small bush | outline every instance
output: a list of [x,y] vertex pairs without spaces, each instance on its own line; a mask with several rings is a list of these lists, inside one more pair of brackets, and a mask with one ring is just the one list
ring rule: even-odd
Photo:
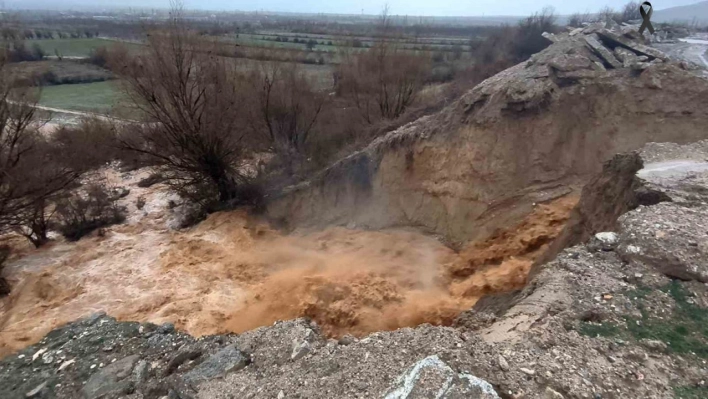
[[104,68],[107,66],[109,58],[109,52],[106,46],[101,46],[94,49],[90,51],[88,62],[99,67]]
[[96,229],[114,224],[121,223],[125,220],[125,209],[117,204],[117,197],[111,194],[109,190],[102,184],[95,183],[89,185],[84,189],[58,201],[56,207],[56,211],[59,221],[58,230],[67,240],[76,241]]
[[119,127],[108,121],[92,118],[83,119],[79,125],[73,126],[66,125],[59,128],[53,135],[53,141],[56,153],[53,158],[76,171],[87,171],[95,169],[118,160],[124,170],[131,170],[148,165],[143,155],[126,150],[120,147],[117,136]]

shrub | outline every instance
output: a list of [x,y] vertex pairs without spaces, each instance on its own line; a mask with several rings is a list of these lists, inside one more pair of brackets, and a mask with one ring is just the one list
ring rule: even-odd
[[64,125],[57,129],[53,136],[54,149],[56,159],[72,169],[83,172],[99,168],[113,161],[131,161],[134,155],[120,148],[117,136],[116,127],[112,122],[95,118],[85,118],[77,126]]
[[532,55],[544,49],[549,46],[550,42],[542,36],[543,31],[552,33],[557,30],[555,23],[555,16],[552,9],[546,8],[541,12],[533,15],[527,18],[520,23],[515,37],[513,49],[513,56],[519,61],[527,59]]
[[621,11],[619,15],[619,22],[627,22],[633,20],[640,20],[642,19],[640,11],[639,12],[640,3],[635,1],[630,2],[625,4]]
[[56,210],[58,221],[58,230],[67,240],[76,241],[96,229],[114,224],[121,223],[125,220],[125,209],[117,204],[118,197],[111,194],[104,184],[93,183],[64,198],[57,201]]
[[61,163],[55,155],[54,145],[37,131],[37,126],[41,124],[36,115],[37,92],[30,90],[16,87],[16,81],[11,78],[5,69],[5,65],[0,64],[0,94],[6,101],[0,101],[0,126],[4,127],[0,132],[0,231],[4,232],[13,231],[26,237],[37,247],[47,241],[48,222],[51,217],[46,208],[56,195],[73,183],[80,173]]
[[99,67],[104,68],[107,66],[109,56],[107,47],[101,46],[91,50],[89,55],[88,62]]
[[605,22],[610,20],[617,21],[621,19],[621,16],[615,10],[608,6],[606,6],[599,11],[597,15],[597,19],[601,22]]

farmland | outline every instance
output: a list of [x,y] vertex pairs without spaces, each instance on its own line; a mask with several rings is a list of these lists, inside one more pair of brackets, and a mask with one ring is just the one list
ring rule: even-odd
[[41,93],[40,105],[46,107],[70,110],[74,111],[98,113],[110,113],[113,109],[119,105],[124,97],[114,82],[107,81],[101,82],[78,84],[68,84],[44,87]]
[[[56,56],[57,54],[62,57],[88,57],[93,49],[104,46],[109,47],[117,42],[112,40],[100,38],[68,38],[66,39],[36,39],[28,42],[29,45],[38,45],[44,52],[47,56]],[[125,43],[129,48],[138,49],[141,45],[132,43]]]
[[[459,72],[471,66],[474,55],[474,42],[484,40],[489,28],[471,27],[452,28],[424,26],[419,28],[400,26],[382,36],[373,21],[358,21],[353,25],[335,23],[327,26],[308,25],[301,21],[289,20],[269,23],[257,27],[239,23],[215,25],[208,23],[193,25],[204,44],[203,48],[210,48],[219,56],[233,60],[238,71],[262,70],[264,65],[272,63],[295,66],[310,82],[313,88],[324,93],[332,93],[335,88],[337,68],[351,56],[364,53],[384,41],[395,46],[399,51],[430,61],[433,67],[425,83],[432,85],[448,82]],[[122,101],[117,89],[117,82],[101,82],[116,79],[112,72],[90,64],[87,58],[99,47],[110,48],[117,43],[123,43],[131,53],[145,49],[144,25],[135,21],[117,24],[81,19],[70,24],[63,20],[45,20],[33,27],[35,36],[24,42],[29,49],[40,49],[46,59],[23,67],[26,74],[42,75],[43,93],[40,105],[61,109],[127,115],[116,107]]]

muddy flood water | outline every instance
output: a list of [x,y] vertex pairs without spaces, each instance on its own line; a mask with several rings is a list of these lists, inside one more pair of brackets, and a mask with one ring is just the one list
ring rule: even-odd
[[[295,231],[287,236],[241,211],[216,213],[194,228],[175,232],[167,228],[169,196],[161,185],[141,189],[134,185],[146,172],[123,174],[107,170],[108,181],[128,187],[132,193],[122,201],[130,213],[126,224],[110,227],[103,236],[92,235],[72,244],[60,239],[36,251],[17,238],[9,241],[18,250],[4,271],[13,288],[11,295],[0,300],[0,356],[34,343],[51,329],[100,310],[122,320],[170,322],[196,336],[228,332],[240,332],[282,320],[302,316],[311,317],[330,336],[349,334],[361,336],[371,332],[421,324],[450,324],[461,311],[468,309],[484,294],[522,287],[533,260],[559,232],[577,198],[563,198],[539,207],[523,222],[482,242],[472,243],[456,252],[430,237],[413,230],[367,231],[337,227],[316,231]],[[140,195],[147,200],[141,211],[134,204]]]

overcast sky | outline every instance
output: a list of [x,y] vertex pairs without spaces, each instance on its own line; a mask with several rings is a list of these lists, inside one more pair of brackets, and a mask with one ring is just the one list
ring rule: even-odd
[[[626,1],[594,0],[426,0],[248,0],[185,0],[186,9],[265,11],[299,12],[308,13],[334,13],[357,14],[363,12],[367,14],[378,14],[384,4],[388,2],[392,14],[405,15],[450,16],[482,16],[503,15],[524,16],[540,10],[545,6],[553,6],[558,14],[569,14],[574,12],[595,11],[607,5],[618,8]],[[167,8],[169,0],[51,0],[54,9],[65,5],[74,8],[88,6],[94,9],[104,6],[112,8],[118,6]],[[652,0],[655,10],[700,2],[695,0]],[[8,0],[14,7],[29,4],[34,0]]]

